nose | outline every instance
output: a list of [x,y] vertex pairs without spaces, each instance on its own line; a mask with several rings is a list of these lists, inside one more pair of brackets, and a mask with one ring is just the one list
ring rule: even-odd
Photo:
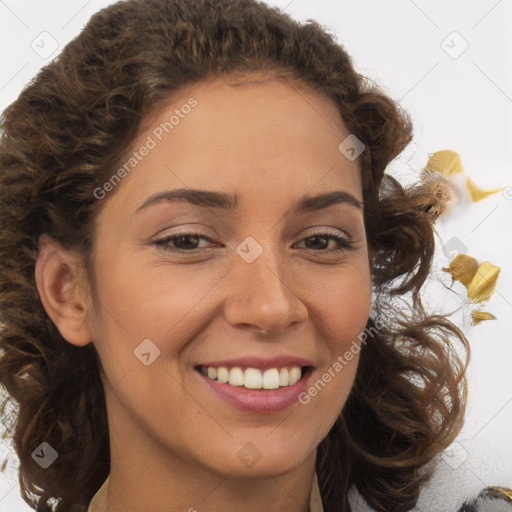
[[279,334],[292,326],[296,327],[304,322],[308,316],[308,309],[299,296],[299,292],[294,285],[291,273],[281,258],[269,249],[265,249],[255,261],[248,263],[241,258],[237,258],[234,267],[230,273],[229,295],[224,304],[224,314],[227,321],[234,327],[248,329],[269,335]]

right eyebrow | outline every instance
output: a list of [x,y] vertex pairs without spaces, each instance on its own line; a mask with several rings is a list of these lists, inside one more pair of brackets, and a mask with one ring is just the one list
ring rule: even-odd
[[232,210],[236,209],[239,203],[239,197],[236,195],[222,192],[198,190],[194,189],[176,189],[157,193],[149,197],[142,205],[137,208],[136,213],[152,205],[164,202],[185,201],[197,206],[219,208],[221,209]]

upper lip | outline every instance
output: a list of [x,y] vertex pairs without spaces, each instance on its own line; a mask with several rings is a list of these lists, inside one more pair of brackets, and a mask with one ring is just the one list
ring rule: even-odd
[[201,363],[202,366],[211,367],[226,367],[230,368],[237,367],[245,367],[262,369],[266,369],[280,367],[290,367],[297,366],[301,367],[306,366],[313,366],[312,362],[304,358],[288,355],[280,355],[270,358],[255,357],[251,356],[241,357],[234,359],[229,359],[210,361]]

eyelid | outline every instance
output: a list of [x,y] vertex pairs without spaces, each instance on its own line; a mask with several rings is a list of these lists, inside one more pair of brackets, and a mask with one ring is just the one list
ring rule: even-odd
[[[343,236],[349,239],[352,238],[346,232],[341,229],[325,226],[312,226],[306,229],[301,232],[301,238],[306,238],[310,236],[313,236],[317,234],[331,234],[335,236]],[[309,230],[313,230],[310,234]]]
[[[341,229],[321,225],[317,226],[311,226],[302,231],[299,236],[299,241],[310,236],[325,234],[346,237],[347,239],[351,239],[350,235]],[[211,242],[215,241],[214,239],[218,235],[208,235],[203,232],[196,230],[193,228],[182,228],[180,231],[172,232],[162,236],[160,240],[181,236],[196,236],[204,238]],[[168,228],[160,231],[153,237],[158,241],[156,238],[161,232],[166,232]],[[310,234],[308,230],[314,230]]]
[[[314,253],[328,255],[336,255],[342,252],[353,250],[355,247],[355,242],[349,235],[338,229],[327,227],[316,226],[316,230],[302,235],[296,243],[304,242],[306,239],[317,236],[335,240],[339,247],[332,249],[319,249],[303,248]],[[163,250],[175,254],[185,254],[190,256],[202,254],[209,252],[212,248],[210,247],[200,247],[189,249],[172,248],[171,241],[180,237],[194,237],[205,240],[210,243],[214,244],[218,247],[219,245],[213,238],[198,231],[182,229],[182,230],[153,240],[152,244],[159,247]]]
[[[165,246],[166,242],[174,239],[180,237],[196,237],[200,239],[203,239],[210,243],[214,244],[218,246],[214,239],[209,236],[199,232],[193,231],[187,231],[183,230],[175,233],[171,233],[161,237],[153,240],[153,244],[158,245]],[[196,249],[188,250],[172,249],[177,252],[182,252],[193,253],[193,251],[200,252],[205,250],[205,248],[200,248]]]

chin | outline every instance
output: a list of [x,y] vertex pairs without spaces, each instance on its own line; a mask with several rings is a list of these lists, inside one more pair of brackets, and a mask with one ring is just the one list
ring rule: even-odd
[[304,452],[297,450],[297,446],[280,447],[270,444],[267,439],[267,444],[263,447],[249,441],[236,450],[232,457],[226,458],[226,454],[232,451],[232,448],[228,449],[222,451],[223,456],[214,460],[209,459],[207,466],[224,475],[229,474],[233,477],[245,478],[246,477],[257,478],[259,477],[266,478],[270,476],[280,476],[291,472],[299,467],[311,454],[311,452]]
[[290,473],[299,467],[304,461],[304,459],[299,459],[294,455],[290,454],[288,457],[267,455],[263,455],[260,459],[252,463],[241,463],[238,460],[231,464],[232,468],[231,476],[237,476],[241,478],[249,477],[252,478],[268,478],[269,476],[278,477]]

